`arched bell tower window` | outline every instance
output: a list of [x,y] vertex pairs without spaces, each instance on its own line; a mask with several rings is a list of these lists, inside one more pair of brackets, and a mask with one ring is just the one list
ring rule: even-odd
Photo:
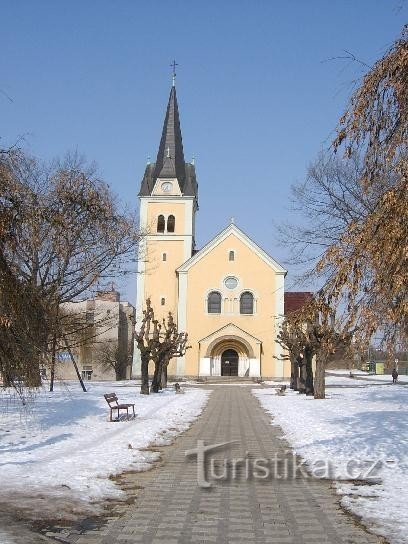
[[215,314],[220,314],[221,312],[221,294],[215,291],[213,291],[209,293],[207,301],[207,307],[208,313]]
[[169,232],[173,233],[175,230],[175,216],[170,214],[167,220],[167,232]]
[[160,215],[158,216],[157,225],[157,232],[159,232],[164,233],[165,229],[165,220],[164,215]]
[[241,294],[240,301],[240,313],[243,314],[253,314],[254,306],[254,300],[253,295],[251,292],[247,291]]

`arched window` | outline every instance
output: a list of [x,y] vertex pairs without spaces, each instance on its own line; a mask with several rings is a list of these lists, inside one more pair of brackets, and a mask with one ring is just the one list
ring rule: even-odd
[[161,299],[161,305],[164,306],[165,304],[165,299],[163,296]]
[[216,314],[220,314],[221,312],[221,294],[215,291],[209,293],[208,297],[207,304],[208,313]]
[[229,250],[229,261],[234,261],[235,259],[235,253],[232,249],[230,252]]
[[164,233],[165,229],[165,219],[163,215],[159,215],[158,217],[157,224],[157,232],[161,232]]
[[169,215],[168,219],[167,220],[167,232],[169,232],[173,233],[175,230],[175,219],[174,215]]
[[240,301],[240,313],[243,314],[253,314],[254,305],[253,294],[247,291],[241,294]]
[[162,261],[167,261],[167,255],[168,254],[164,253],[162,255]]

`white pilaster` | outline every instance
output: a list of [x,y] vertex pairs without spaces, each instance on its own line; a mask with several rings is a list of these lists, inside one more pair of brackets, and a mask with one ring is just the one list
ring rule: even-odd
[[[274,331],[274,353],[275,357],[279,357],[281,356],[282,347],[276,342],[277,333],[279,333],[284,317],[284,283],[285,275],[280,273],[275,275],[275,281],[276,289],[275,294]],[[275,358],[275,377],[280,378],[284,376],[284,361]]]
[[[139,244],[137,270],[136,308],[136,323],[135,327],[136,331],[140,327],[143,314],[143,307],[145,299],[145,282],[146,262],[147,242],[149,235],[145,234]],[[140,222],[140,232],[146,233],[148,227],[147,222],[147,199],[140,198],[139,220]],[[140,353],[135,342],[134,347],[132,369],[132,376],[140,376],[141,372],[141,364]]]
[[249,377],[260,377],[260,360],[255,358],[251,358],[250,360],[249,358]]

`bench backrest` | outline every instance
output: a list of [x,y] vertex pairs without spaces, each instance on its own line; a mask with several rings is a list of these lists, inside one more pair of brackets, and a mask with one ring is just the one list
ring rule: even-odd
[[106,394],[104,395],[105,399],[109,405],[110,407],[111,405],[111,403],[116,403],[117,406],[118,404],[118,399],[116,394],[114,393],[109,393],[111,394]]

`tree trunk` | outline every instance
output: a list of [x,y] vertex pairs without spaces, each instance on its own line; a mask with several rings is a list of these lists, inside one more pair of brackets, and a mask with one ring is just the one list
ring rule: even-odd
[[13,379],[11,378],[9,374],[3,374],[3,387],[5,388],[14,386],[13,385]]
[[150,390],[151,393],[158,393],[160,389],[161,381],[162,361],[160,360],[156,362],[155,363],[155,368],[153,377]]
[[52,344],[51,360],[50,373],[50,389],[49,387],[50,392],[53,392],[54,388],[55,375],[56,353],[56,343],[57,341],[56,332],[53,333]]
[[300,369],[300,373],[298,381],[298,392],[304,394],[306,391],[306,367],[304,359],[298,358],[297,360]]
[[149,393],[149,383],[148,368],[150,359],[149,354],[141,354],[141,389],[140,393],[148,395]]
[[167,376],[168,362],[165,361],[162,366],[161,375],[161,381],[160,386],[161,384],[161,389],[163,389],[167,388]]
[[296,391],[297,390],[299,373],[299,368],[296,357],[291,357],[291,371],[290,388]]
[[317,353],[316,356],[316,366],[314,382],[314,399],[325,399],[325,373],[326,361],[325,357],[321,354]]
[[314,393],[313,372],[312,365],[313,355],[312,350],[306,349],[304,354],[305,366],[306,379],[305,384],[305,391],[306,395],[313,395]]
[[41,381],[40,366],[38,361],[33,361],[29,366],[27,370],[27,373],[25,377],[25,385],[30,388],[35,387],[40,387],[41,385]]
[[72,363],[74,367],[77,377],[84,392],[88,392],[85,386],[79,371],[76,361],[70,348],[67,341],[66,337],[64,335],[64,341]]

